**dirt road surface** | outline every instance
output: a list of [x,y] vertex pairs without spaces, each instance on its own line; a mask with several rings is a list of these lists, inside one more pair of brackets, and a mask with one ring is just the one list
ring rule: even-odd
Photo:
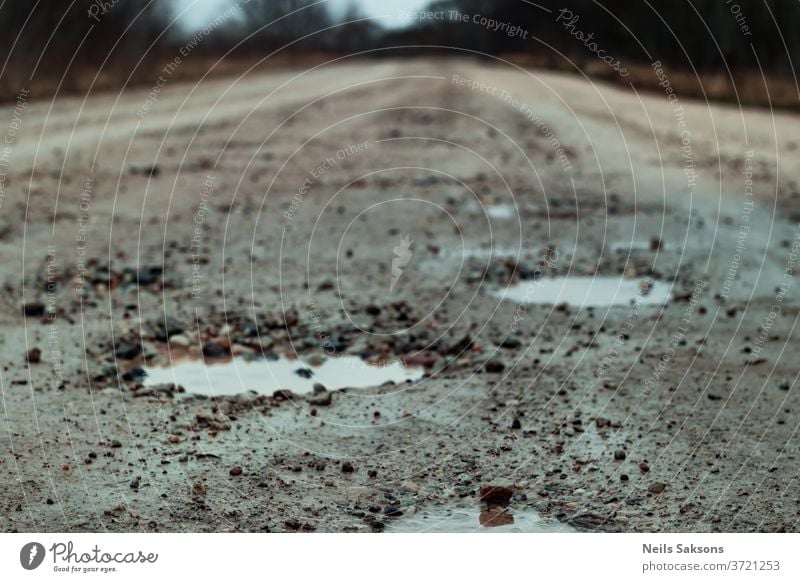
[[[466,527],[450,517],[480,511],[481,485],[510,488],[513,493],[502,521],[534,515],[540,528],[603,531],[796,531],[798,527],[798,289],[793,277],[800,246],[799,117],[613,88],[576,76],[521,70],[500,61],[346,61],[313,68],[181,84],[168,82],[148,101],[149,87],[2,109],[7,141],[0,205],[1,331],[0,527],[5,531],[449,531]],[[208,398],[169,385],[149,386],[138,368],[201,355],[213,366],[227,357],[291,356],[307,362],[352,355],[376,365],[399,360],[426,370],[419,381],[305,395],[288,391]],[[666,285],[669,301],[603,306],[603,289],[582,288],[596,307],[498,299],[507,285],[535,285],[565,276],[583,286],[596,277],[620,277],[647,292]]]

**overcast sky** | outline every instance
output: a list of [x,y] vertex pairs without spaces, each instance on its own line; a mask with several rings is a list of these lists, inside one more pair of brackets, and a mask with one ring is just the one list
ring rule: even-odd
[[[409,20],[400,17],[401,12],[415,11],[423,8],[429,4],[429,0],[355,0],[367,16],[374,17],[386,27],[395,27],[410,24]],[[189,7],[183,20],[187,28],[197,28],[212,20],[230,6],[234,4],[236,0],[175,0],[181,10]],[[329,0],[331,11],[335,14],[341,14],[349,4],[351,0]]]

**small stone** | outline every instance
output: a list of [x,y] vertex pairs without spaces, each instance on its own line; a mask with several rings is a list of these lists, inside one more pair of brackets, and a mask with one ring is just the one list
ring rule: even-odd
[[230,350],[215,342],[208,342],[203,345],[202,352],[204,357],[214,359],[219,359],[228,357],[230,354]]
[[481,485],[480,490],[480,500],[490,505],[497,505],[506,506],[508,505],[513,494],[513,490],[509,487],[487,484],[489,485]]
[[117,358],[125,360],[132,360],[140,354],[141,350],[141,346],[137,344],[132,344],[125,342],[119,342],[114,349],[114,354]]
[[648,491],[653,494],[659,494],[663,493],[666,487],[666,484],[661,482],[656,482],[649,485]]
[[45,305],[41,303],[27,303],[23,305],[23,312],[24,316],[31,317],[39,317],[44,315],[45,309]]
[[401,484],[401,488],[406,490],[409,491],[415,492],[419,491],[420,488],[418,484],[412,481],[406,481]]
[[639,467],[642,473],[646,473],[649,472],[650,468],[648,464],[645,462],[641,462],[643,463],[640,463]]
[[614,459],[618,461],[621,461],[626,459],[626,455],[625,451],[621,450],[616,450],[614,453]]
[[238,476],[242,475],[243,471],[242,467],[240,466],[235,466],[230,469],[229,474],[232,476]]
[[191,344],[190,339],[186,336],[182,334],[176,334],[169,337],[169,341],[170,345],[177,347],[188,348]]
[[27,359],[28,363],[35,364],[39,363],[41,360],[41,350],[38,348],[33,348],[27,352]]
[[521,343],[521,340],[515,336],[512,335],[504,337],[499,343],[499,346],[503,348],[510,349],[514,349],[520,347]]
[[487,372],[492,373],[498,373],[502,372],[505,368],[505,364],[499,360],[493,359],[486,362],[484,367]]
[[130,382],[141,382],[146,378],[147,374],[145,370],[141,367],[135,366],[128,371],[122,375],[122,380]]
[[158,322],[158,326],[156,334],[156,339],[160,341],[165,341],[175,335],[181,334],[185,329],[181,321],[171,317],[167,317],[166,320],[161,320]]
[[344,473],[353,473],[355,470],[354,466],[349,462],[347,461],[342,463],[341,467],[341,471]]
[[139,477],[135,477],[130,483],[130,488],[136,490],[138,490],[140,486],[141,478]]
[[299,376],[304,379],[311,379],[313,375],[313,371],[307,368],[301,368],[294,371]]
[[384,515],[391,517],[399,517],[403,515],[403,512],[398,507],[394,506],[387,506],[384,510]]
[[319,393],[309,396],[308,399],[309,404],[316,406],[329,406],[332,402],[332,393],[327,391],[325,392]]
[[275,390],[272,395],[275,400],[292,400],[294,396],[291,390],[283,389]]
[[511,429],[514,430],[518,430],[522,428],[521,421],[517,418],[515,418],[512,423],[511,425]]

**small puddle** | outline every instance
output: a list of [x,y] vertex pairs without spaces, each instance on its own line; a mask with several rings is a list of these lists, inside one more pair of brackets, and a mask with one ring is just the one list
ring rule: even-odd
[[489,218],[497,220],[510,220],[518,217],[518,207],[513,204],[507,204],[503,203],[497,204],[479,204],[473,200],[464,205],[465,210],[470,214],[475,215],[484,215]]
[[190,393],[212,396],[232,395],[252,391],[264,394],[271,394],[280,389],[289,390],[296,394],[311,394],[316,383],[322,384],[329,390],[344,388],[362,388],[381,385],[389,381],[400,383],[422,379],[424,372],[423,368],[407,367],[397,360],[382,365],[370,364],[355,356],[328,357],[321,365],[313,366],[298,360],[293,360],[283,357],[273,360],[238,357],[216,362],[212,360],[185,360],[166,367],[145,367],[146,376],[144,384],[148,386],[171,383],[182,386]]
[[416,515],[398,520],[388,525],[386,531],[392,533],[469,533],[473,532],[490,533],[541,533],[576,532],[577,530],[570,525],[553,520],[543,519],[534,510],[514,511],[508,508],[498,507],[483,508],[476,507],[457,510],[447,513]]
[[665,305],[670,299],[671,286],[665,283],[648,279],[629,279],[621,277],[584,277],[569,276],[565,277],[543,278],[534,281],[516,284],[490,293],[494,297],[515,302],[553,305],[566,304],[580,308],[638,304],[643,305]]
[[501,205],[490,206],[486,208],[486,213],[489,218],[500,220],[511,220],[517,216],[517,208],[512,205],[501,204]]

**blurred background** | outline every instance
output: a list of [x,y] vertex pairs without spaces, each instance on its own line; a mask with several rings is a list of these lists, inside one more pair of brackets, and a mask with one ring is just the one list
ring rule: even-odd
[[[4,58],[0,81],[0,98],[11,101],[23,86],[30,88],[34,98],[58,92],[82,93],[141,83],[152,84],[153,72],[173,60],[190,43],[176,76],[187,78],[224,74],[254,66],[277,67],[357,53],[365,59],[404,55],[500,57],[521,65],[575,72],[647,89],[658,82],[649,67],[656,58],[669,67],[672,84],[685,95],[782,107],[797,106],[796,74],[800,53],[800,3],[796,0],[682,0],[666,2],[598,2],[590,0],[447,0],[431,2],[420,0],[138,0],[6,0],[0,3],[0,41]],[[624,77],[593,55],[592,41],[626,68]]]

